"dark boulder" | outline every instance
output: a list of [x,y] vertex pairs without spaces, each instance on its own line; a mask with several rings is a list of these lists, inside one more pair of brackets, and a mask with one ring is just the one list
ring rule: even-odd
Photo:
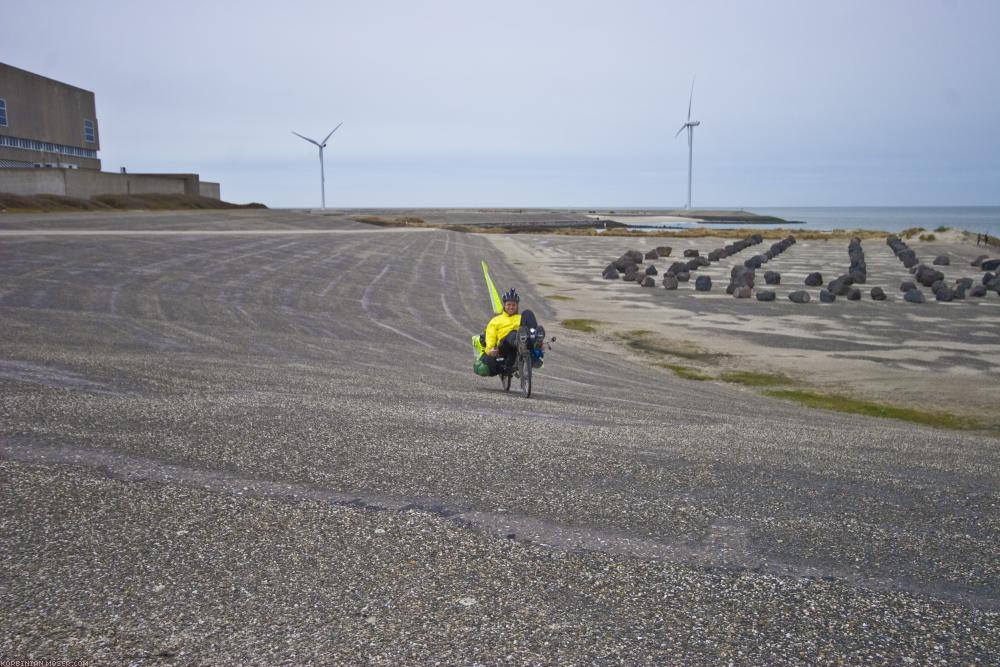
[[651,275],[646,275],[640,282],[641,287],[655,287],[655,280]]
[[954,292],[951,288],[947,287],[943,287],[936,292],[935,293],[935,297],[938,301],[945,302],[951,302],[954,298]]
[[897,255],[898,259],[902,262],[905,268],[910,268],[918,264],[918,260],[914,251],[910,249],[907,249]]
[[692,259],[687,262],[685,266],[688,271],[696,271],[701,265],[699,259]]
[[954,299],[959,300],[964,300],[966,297],[967,287],[963,284],[957,284],[955,288],[953,288],[954,295]]
[[[726,294],[731,295],[732,295],[737,287],[735,283],[731,281],[727,286],[725,289]],[[983,287],[985,294],[985,287]]]
[[650,276],[654,276],[658,274],[658,272],[655,266],[651,265],[646,268],[645,273],[646,275]]
[[837,296],[845,296],[849,293],[851,283],[849,278],[839,277],[829,283],[827,287],[828,291]]
[[744,299],[752,297],[752,289],[748,286],[740,286],[734,290],[733,295],[735,298]]
[[981,298],[986,296],[988,291],[985,285],[978,285],[973,287],[969,293],[971,297]]
[[686,263],[682,262],[673,262],[669,268],[667,269],[667,273],[673,274],[675,275],[680,272],[686,272],[687,268]]
[[995,276],[993,273],[985,273],[982,279],[982,283],[983,285],[987,285],[992,281],[994,280]]
[[644,259],[644,256],[642,252],[637,250],[628,250],[623,256],[631,260],[633,263],[638,264],[642,263]]
[[789,300],[796,303],[808,303],[811,298],[808,292],[804,290],[800,290],[792,292],[788,295]]
[[709,252],[707,256],[708,260],[712,262],[716,262],[720,260],[723,256],[723,250],[719,249],[716,249]]
[[774,301],[776,298],[776,293],[772,290],[758,290],[756,294],[757,301]]
[[626,273],[622,276],[623,280],[629,282],[635,282],[641,277],[638,271],[633,271]]
[[616,280],[621,276],[617,270],[614,266],[610,266],[604,270],[602,275],[604,279],[611,280]]
[[676,273],[675,276],[679,282],[688,282],[690,279],[690,274],[687,270]]
[[913,303],[925,303],[925,298],[922,292],[918,289],[914,288],[906,292],[903,297],[905,301]]
[[691,248],[683,250],[683,256],[688,258],[699,257],[699,250]]
[[941,272],[926,266],[927,265],[920,265],[914,274],[917,282],[925,286],[929,287],[939,280],[943,280],[944,276]]
[[752,269],[760,268],[762,264],[766,261],[765,257],[761,255],[756,255],[744,261],[744,267]]
[[654,260],[659,259],[659,253],[654,249],[649,251],[644,255],[644,259],[649,260]]
[[865,271],[857,270],[853,270],[847,275],[849,275],[853,283],[861,284],[865,284],[867,279],[867,275]]
[[930,287],[932,292],[936,293],[940,289],[946,286],[946,282],[942,279],[943,280],[938,280],[933,283]]
[[939,265],[946,266],[950,265],[950,260],[946,255],[936,256],[932,263],[934,265]]
[[980,268],[985,271],[995,271],[1000,269],[1000,259],[992,259],[988,260],[984,260],[980,265]]
[[823,285],[823,281],[821,273],[817,272],[809,273],[804,282],[805,285],[814,287]]
[[773,271],[767,271],[764,275],[765,283],[769,285],[775,285],[780,284],[781,276],[779,272]]
[[672,274],[666,273],[668,274],[664,274],[662,281],[663,287],[668,290],[676,290],[678,286],[678,281],[676,277]]
[[822,289],[819,295],[820,301],[824,303],[833,303],[836,299],[836,295],[835,295],[826,289]]
[[956,283],[957,286],[964,286],[966,290],[971,289],[974,283],[973,279],[966,277],[964,277],[957,280]]
[[904,292],[908,292],[917,289],[916,284],[912,281],[903,281],[900,285],[900,291]]
[[672,248],[668,246],[657,246],[655,249],[659,257],[669,257],[672,251]]
[[882,287],[876,286],[871,289],[870,294],[872,300],[883,301],[887,299],[887,296]]
[[980,267],[983,261],[988,259],[989,255],[980,255],[969,264],[974,267]]
[[861,289],[851,287],[847,294],[847,299],[853,301],[857,301],[861,300],[862,296]]
[[710,277],[706,275],[702,275],[697,278],[695,282],[695,289],[698,291],[710,291],[712,286],[712,281]]

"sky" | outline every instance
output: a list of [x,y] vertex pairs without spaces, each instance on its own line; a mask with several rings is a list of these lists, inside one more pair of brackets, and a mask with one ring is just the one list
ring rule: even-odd
[[996,0],[707,0],[695,2],[608,0],[474,2],[469,0],[237,1],[0,0],[0,61],[95,92],[103,167],[107,171],[192,172],[221,183],[223,199],[280,207],[319,206],[320,189],[318,149],[291,134],[293,130],[319,140],[341,121],[325,152],[328,207],[681,207],[686,200],[688,146],[684,135],[674,136],[686,119],[692,80],[694,133],[693,207],[1000,205],[1000,3]]

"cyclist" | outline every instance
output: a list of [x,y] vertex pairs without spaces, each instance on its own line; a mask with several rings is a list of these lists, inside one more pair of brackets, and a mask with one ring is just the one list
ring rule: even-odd
[[481,376],[496,376],[503,368],[502,364],[510,365],[516,357],[518,329],[522,326],[535,330],[532,340],[528,339],[532,355],[532,364],[535,368],[542,366],[544,328],[537,324],[536,318],[531,310],[519,311],[520,298],[515,289],[512,288],[502,295],[503,311],[491,319],[483,334],[473,339],[473,343],[480,355],[474,366],[474,371]]

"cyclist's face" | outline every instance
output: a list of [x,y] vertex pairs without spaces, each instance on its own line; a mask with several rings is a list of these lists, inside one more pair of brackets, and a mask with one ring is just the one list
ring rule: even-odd
[[509,315],[515,315],[518,311],[518,302],[512,301],[505,301],[504,304],[504,309],[505,313]]

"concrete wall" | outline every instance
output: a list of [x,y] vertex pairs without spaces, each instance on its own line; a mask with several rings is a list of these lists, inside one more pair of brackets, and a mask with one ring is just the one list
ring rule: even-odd
[[201,181],[199,185],[200,196],[218,200],[221,199],[221,189],[219,183]]
[[164,194],[185,194],[219,198],[220,188],[219,183],[201,183],[198,174],[125,174],[73,169],[30,169],[0,169],[0,192],[22,195],[54,194],[86,199],[96,195],[111,194],[121,195]]
[[0,192],[27,196],[41,194],[65,194],[65,181],[64,174],[66,170],[50,169],[0,169]]

